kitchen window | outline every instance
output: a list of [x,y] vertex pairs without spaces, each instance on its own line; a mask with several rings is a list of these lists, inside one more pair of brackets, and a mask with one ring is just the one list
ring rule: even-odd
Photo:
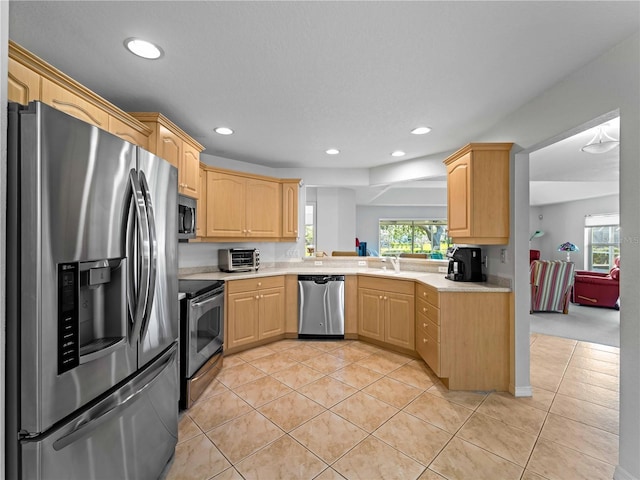
[[614,259],[620,255],[620,237],[619,214],[606,214],[604,215],[587,215],[585,218],[585,228],[586,262],[588,270],[607,273],[614,265]]
[[313,256],[315,251],[316,233],[316,206],[315,202],[310,202],[305,205],[305,256]]
[[393,256],[405,253],[426,253],[431,258],[445,258],[446,250],[451,244],[451,240],[448,236],[447,224],[445,220],[379,220],[379,250],[381,256]]

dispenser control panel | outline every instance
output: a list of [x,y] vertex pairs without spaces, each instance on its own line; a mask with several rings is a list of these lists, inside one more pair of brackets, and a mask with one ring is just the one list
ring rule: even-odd
[[70,370],[79,365],[79,263],[66,263],[58,265],[58,375]]

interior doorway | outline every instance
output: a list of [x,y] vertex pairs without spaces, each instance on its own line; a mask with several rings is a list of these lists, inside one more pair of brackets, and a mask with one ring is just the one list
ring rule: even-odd
[[[531,193],[535,194],[536,187],[531,185],[530,167],[539,155],[543,154],[546,148],[580,135],[589,136],[593,129],[600,125],[620,117],[619,109],[602,115],[586,123],[552,137],[529,148],[515,154],[513,178],[514,190],[513,194],[514,254],[514,269],[515,285],[525,286],[529,284],[529,261],[530,239],[532,233],[535,229],[535,223],[531,222]],[[531,396],[529,341],[530,343],[530,288],[516,288],[514,302],[515,318],[513,327],[514,333],[514,364],[512,378],[512,393],[517,396]],[[560,167],[556,164],[557,170],[561,171]],[[619,192],[619,179],[617,185]]]

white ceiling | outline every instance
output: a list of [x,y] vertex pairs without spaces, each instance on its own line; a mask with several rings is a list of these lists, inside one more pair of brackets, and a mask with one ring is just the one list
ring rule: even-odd
[[[639,2],[519,1],[477,2],[429,1],[345,2],[238,2],[228,1],[60,2],[10,1],[9,37],[126,111],[161,111],[206,147],[205,153],[275,168],[371,168],[454,150],[475,139],[491,126],[569,74],[627,38],[640,28]],[[127,37],[142,37],[161,45],[166,55],[156,62],[131,56],[122,45]],[[359,197],[381,199],[395,189],[383,186],[358,193]],[[424,136],[410,135],[409,130],[418,125],[429,125],[434,131]],[[211,131],[222,124],[237,131],[233,136],[220,136]],[[408,154],[397,161],[389,155],[399,148]],[[323,152],[330,147],[341,149],[341,155],[329,156]],[[440,174],[430,180],[443,181]]]

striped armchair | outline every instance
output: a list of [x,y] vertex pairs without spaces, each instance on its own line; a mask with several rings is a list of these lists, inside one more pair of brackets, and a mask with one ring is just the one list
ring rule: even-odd
[[572,262],[560,261],[546,261],[534,260],[530,266],[531,300],[531,313],[538,311],[561,311],[567,315],[574,275],[574,265]]

